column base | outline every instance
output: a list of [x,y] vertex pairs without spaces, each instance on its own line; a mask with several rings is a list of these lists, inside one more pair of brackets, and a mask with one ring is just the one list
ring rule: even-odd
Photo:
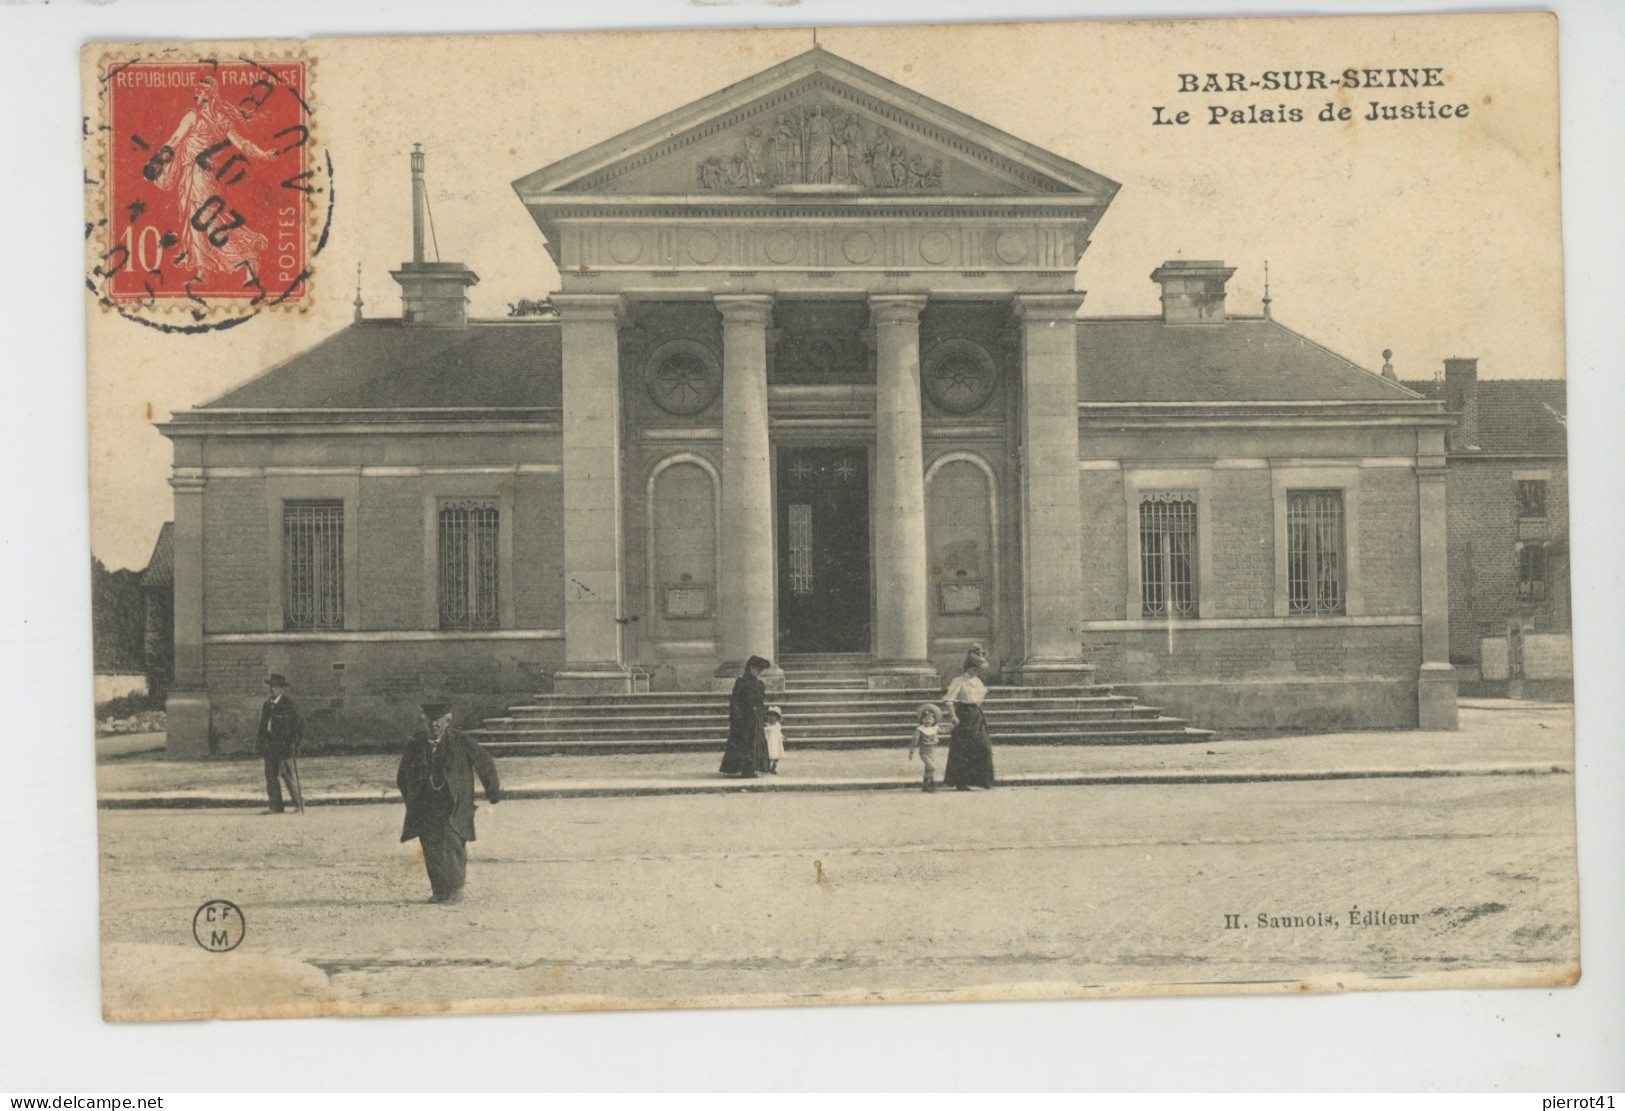
[[1418,678],[1418,729],[1425,730],[1453,731],[1459,728],[1458,707],[1458,683],[1455,669],[1449,664],[1431,663],[1422,665]]
[[553,694],[629,694],[636,690],[635,672],[621,664],[585,664],[559,670],[553,673]]
[[1006,674],[1015,685],[1036,687],[1086,685],[1094,683],[1095,665],[1079,658],[1029,657]]
[[868,689],[873,690],[897,690],[924,689],[939,690],[941,686],[941,675],[929,660],[914,660],[881,660],[871,665],[867,671]]
[[177,689],[171,688],[166,699],[166,757],[173,760],[200,760],[211,756],[211,708],[206,689]]

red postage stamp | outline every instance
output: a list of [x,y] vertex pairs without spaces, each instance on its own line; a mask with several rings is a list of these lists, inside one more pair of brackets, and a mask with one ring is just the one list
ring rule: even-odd
[[86,230],[99,248],[90,283],[105,304],[121,310],[170,306],[188,309],[200,319],[215,307],[234,314],[275,306],[301,306],[309,297],[312,216],[325,175],[313,159],[306,59],[261,60],[223,57],[215,59],[157,60],[109,59],[103,69],[104,214]]

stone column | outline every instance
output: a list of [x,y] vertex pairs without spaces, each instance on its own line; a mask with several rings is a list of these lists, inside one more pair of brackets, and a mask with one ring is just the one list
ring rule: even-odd
[[1449,659],[1448,568],[1446,529],[1447,471],[1442,453],[1435,457],[1421,456],[1416,470],[1419,508],[1422,661],[1418,681],[1418,728],[1434,730],[1458,729],[1458,679]]
[[1014,305],[1022,330],[1022,386],[1021,409],[1022,451],[1022,537],[1025,655],[1017,670],[1018,681],[1035,686],[1087,682],[1093,671],[1081,658],[1082,526],[1080,502],[1076,316],[1082,302],[1081,293],[1017,295]]
[[623,580],[620,491],[620,392],[618,327],[623,305],[618,294],[553,294],[552,302],[561,315],[563,428],[562,451],[565,614],[565,666],[553,676],[556,692],[623,692],[631,690],[630,674],[622,659],[621,630]]
[[928,658],[929,623],[920,382],[919,315],[926,303],[925,296],[879,295],[870,297],[871,322],[874,329],[876,368],[875,459],[872,512],[876,628],[875,635],[876,662],[870,673],[870,687],[906,687],[934,685],[939,678]]
[[722,686],[737,678],[747,657],[755,654],[774,661],[774,669],[763,679],[776,685],[783,679],[776,660],[774,511],[772,489],[767,382],[767,333],[772,313],[772,298],[764,295],[725,295],[714,298],[723,319],[723,444],[721,506],[721,582],[718,586],[721,662],[716,674]]
[[203,759],[210,754],[211,711],[204,667],[203,510],[205,482],[201,467],[175,467],[170,480],[174,503],[173,548],[173,681],[166,697],[166,755],[172,759]]

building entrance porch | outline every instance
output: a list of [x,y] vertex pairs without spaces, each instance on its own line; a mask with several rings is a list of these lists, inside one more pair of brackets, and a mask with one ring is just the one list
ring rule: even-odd
[[871,648],[871,582],[869,470],[866,445],[835,447],[778,449],[777,478],[778,594],[778,653],[868,653]]

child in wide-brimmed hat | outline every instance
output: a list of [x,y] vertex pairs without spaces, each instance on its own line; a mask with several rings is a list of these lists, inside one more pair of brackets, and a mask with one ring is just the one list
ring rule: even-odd
[[916,749],[919,753],[923,769],[922,789],[927,792],[936,791],[935,764],[934,756],[939,739],[940,710],[934,703],[924,703],[918,707],[916,725],[909,744],[909,759],[913,759]]
[[784,753],[784,744],[782,724],[783,714],[782,709],[777,705],[771,705],[766,708],[764,716],[764,730],[768,759],[767,772],[777,775],[777,766]]

